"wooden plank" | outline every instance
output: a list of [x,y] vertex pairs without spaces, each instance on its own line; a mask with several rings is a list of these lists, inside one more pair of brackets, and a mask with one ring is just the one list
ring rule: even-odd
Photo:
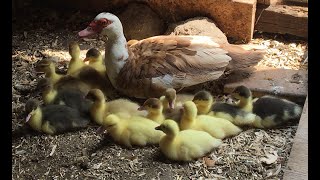
[[[305,101],[307,95],[308,77],[306,70],[300,70],[284,69],[274,68],[262,66],[254,66],[256,67],[246,69],[242,71],[238,71],[230,74],[224,87],[224,93],[231,93],[234,89],[236,87],[240,85],[244,85],[248,87],[252,92],[254,97],[260,97],[267,94],[288,99],[300,104],[303,105]],[[247,77],[245,72],[249,72],[251,75]]]
[[287,166],[284,170],[284,174],[283,179],[286,180],[303,180],[308,179],[308,98],[307,96],[306,101],[303,110],[303,111],[299,124],[294,140]]
[[266,8],[257,8],[255,30],[272,33],[289,34],[305,38],[308,38],[308,7],[293,6],[283,5],[272,5]]
[[284,1],[282,0],[257,0],[258,5],[259,4],[270,5],[275,5],[280,4]]

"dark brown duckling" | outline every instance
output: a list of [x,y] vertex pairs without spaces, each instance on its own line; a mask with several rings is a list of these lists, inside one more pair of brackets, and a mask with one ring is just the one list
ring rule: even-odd
[[37,85],[37,90],[41,91],[44,104],[55,104],[64,105],[68,106],[77,110],[84,116],[89,118],[90,116],[90,108],[93,103],[93,102],[85,98],[85,94],[79,90],[77,89],[72,88],[70,89],[66,88],[58,90],[55,88],[53,86],[49,79],[45,78],[40,80],[39,81]]
[[81,117],[78,111],[70,107],[63,105],[48,105],[41,107],[39,101],[31,99],[26,102],[25,109],[28,114],[26,121],[30,126],[33,129],[37,131],[42,132],[53,135],[54,134],[58,134],[76,130],[77,129],[86,128],[90,121],[91,120]]

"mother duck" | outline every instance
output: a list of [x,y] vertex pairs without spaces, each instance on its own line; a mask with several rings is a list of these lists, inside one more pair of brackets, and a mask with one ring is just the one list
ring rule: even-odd
[[162,95],[167,88],[173,88],[179,91],[184,88],[201,83],[218,79],[223,74],[226,69],[234,69],[246,67],[257,63],[262,57],[262,53],[253,51],[247,51],[237,45],[226,44],[220,45],[215,42],[213,38],[205,36],[166,36],[168,35],[150,37],[136,42],[128,47],[126,39],[124,35],[122,25],[118,17],[110,13],[103,12],[97,15],[87,28],[77,33],[82,38],[96,34],[100,34],[107,37],[105,41],[105,63],[107,70],[107,74],[112,84],[117,90],[131,97],[141,98],[158,97]]

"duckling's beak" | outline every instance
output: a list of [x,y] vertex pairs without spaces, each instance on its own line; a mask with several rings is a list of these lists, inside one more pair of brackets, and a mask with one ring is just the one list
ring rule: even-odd
[[155,130],[162,130],[161,127],[162,126],[159,126],[155,127]]
[[136,110],[141,111],[142,111],[147,109],[143,106],[141,106]]
[[104,133],[106,129],[102,126],[101,126],[97,129],[96,133],[99,134],[103,134]]
[[170,109],[174,109],[174,103],[173,102],[169,102],[169,107]]
[[28,122],[31,118],[32,115],[31,114],[30,112],[26,118],[26,122]]
[[88,57],[84,59],[83,62],[86,62],[91,60],[92,59]]

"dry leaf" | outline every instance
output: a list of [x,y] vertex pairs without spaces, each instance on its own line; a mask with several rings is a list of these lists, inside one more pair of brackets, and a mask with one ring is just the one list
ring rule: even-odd
[[215,164],[215,160],[213,160],[207,157],[205,157],[203,158],[204,164],[208,167],[213,167]]
[[276,165],[278,166],[272,169],[267,170],[267,178],[270,177],[278,175],[281,169],[281,164],[278,164],[280,165]]
[[276,161],[278,157],[277,153],[276,152],[275,150],[273,153],[274,154],[266,154],[266,156],[267,158],[264,157],[259,160],[267,164],[271,164],[275,162],[276,162]]

